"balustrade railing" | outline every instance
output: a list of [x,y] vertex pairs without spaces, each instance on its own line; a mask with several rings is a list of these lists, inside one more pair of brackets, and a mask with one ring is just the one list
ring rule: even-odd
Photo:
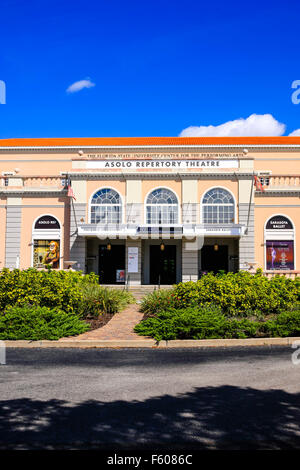
[[299,189],[300,187],[300,175],[271,175],[267,176],[260,176],[259,178],[265,190],[270,189],[291,189],[295,188]]
[[273,278],[277,275],[284,276],[291,279],[295,279],[296,277],[300,277],[300,271],[293,271],[275,270],[273,271],[264,271],[263,274],[269,279]]
[[23,176],[16,175],[12,176],[1,176],[1,187],[8,188],[19,188],[34,189],[38,188],[45,189],[56,189],[60,190],[64,188],[65,183],[63,178],[56,176]]
[[[65,179],[59,176],[27,176],[15,174],[15,175],[0,176],[1,180],[0,183],[1,187],[11,187],[38,188],[52,188],[63,189],[65,186]],[[271,175],[260,175],[259,178],[264,190],[273,189],[300,189],[300,175],[286,175],[275,174]],[[186,213],[187,218],[192,217],[193,214],[197,209],[200,204],[194,203],[181,205],[182,211]],[[138,218],[142,208],[144,208],[144,204],[136,203],[129,205],[132,219]]]
[[44,188],[53,187],[62,189],[63,187],[63,182],[62,178],[58,177],[48,176],[39,177],[32,176],[28,177],[23,177],[23,183],[24,187],[40,188]]

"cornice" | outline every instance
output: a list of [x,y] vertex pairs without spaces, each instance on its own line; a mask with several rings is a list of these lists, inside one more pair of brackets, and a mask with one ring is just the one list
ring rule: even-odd
[[40,189],[25,189],[19,188],[21,189],[13,189],[9,190],[5,189],[0,189],[0,195],[3,196],[7,197],[28,196],[46,196],[44,195],[55,197],[66,197],[67,195],[67,190],[55,190],[39,188]]
[[202,144],[176,145],[178,144],[170,145],[156,145],[152,146],[146,145],[137,145],[107,146],[95,145],[91,146],[87,145],[61,146],[6,146],[0,147],[0,154],[9,151],[35,152],[48,151],[63,151],[96,150],[117,151],[121,153],[124,150],[147,150],[150,152],[163,149],[172,152],[175,148],[177,152],[181,149],[185,151],[190,148],[194,152],[198,149],[202,150],[207,149],[211,150],[216,149],[220,150],[223,149],[227,151],[232,150],[239,149],[239,150],[247,148],[248,151],[252,149],[259,150],[273,149],[280,150],[300,150],[300,145],[294,144],[250,144],[244,143],[246,144],[232,144],[228,145],[222,144]]
[[253,171],[251,172],[222,172],[218,173],[214,172],[185,173],[166,173],[158,172],[160,173],[148,172],[120,172],[116,173],[106,172],[108,173],[100,172],[61,172],[62,177],[68,176],[72,180],[85,179],[89,180],[100,179],[119,179],[123,180],[130,179],[201,179],[245,179],[253,178]]
[[283,196],[281,195],[288,196],[300,196],[300,187],[298,188],[294,188],[290,189],[286,188],[279,189],[281,188],[273,189],[267,189],[263,191],[255,191],[255,197],[259,197],[278,196]]

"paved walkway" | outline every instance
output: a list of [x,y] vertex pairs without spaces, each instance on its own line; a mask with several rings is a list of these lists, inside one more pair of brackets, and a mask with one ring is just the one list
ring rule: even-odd
[[109,322],[105,326],[79,335],[75,337],[63,338],[59,341],[65,341],[69,339],[76,340],[135,340],[133,339],[144,340],[149,339],[148,337],[140,336],[133,332],[133,327],[142,320],[144,314],[139,311],[139,304],[131,304],[121,312],[115,314]]

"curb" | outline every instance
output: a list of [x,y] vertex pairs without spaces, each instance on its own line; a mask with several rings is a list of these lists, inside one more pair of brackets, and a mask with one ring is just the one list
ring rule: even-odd
[[13,341],[14,340],[4,341],[6,348],[79,348],[83,349],[92,348],[153,348],[158,349],[181,348],[236,347],[265,346],[291,346],[294,342],[299,341],[300,346],[300,337],[288,337],[284,338],[259,338],[237,339],[218,339],[196,340],[180,340],[162,341],[159,343],[152,339],[138,340],[58,340],[27,341],[23,340]]

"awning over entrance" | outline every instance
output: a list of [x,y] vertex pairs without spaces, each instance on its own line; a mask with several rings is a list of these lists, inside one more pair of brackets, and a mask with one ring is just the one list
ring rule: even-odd
[[146,239],[152,236],[159,236],[160,238],[171,237],[178,239],[185,237],[214,236],[220,236],[224,237],[231,236],[239,237],[244,235],[246,227],[241,224],[189,224],[159,225],[150,225],[146,224],[142,225],[124,224],[120,224],[116,225],[112,224],[83,224],[78,226],[78,235],[83,237],[98,236],[99,238],[116,237],[123,239],[130,237]]

